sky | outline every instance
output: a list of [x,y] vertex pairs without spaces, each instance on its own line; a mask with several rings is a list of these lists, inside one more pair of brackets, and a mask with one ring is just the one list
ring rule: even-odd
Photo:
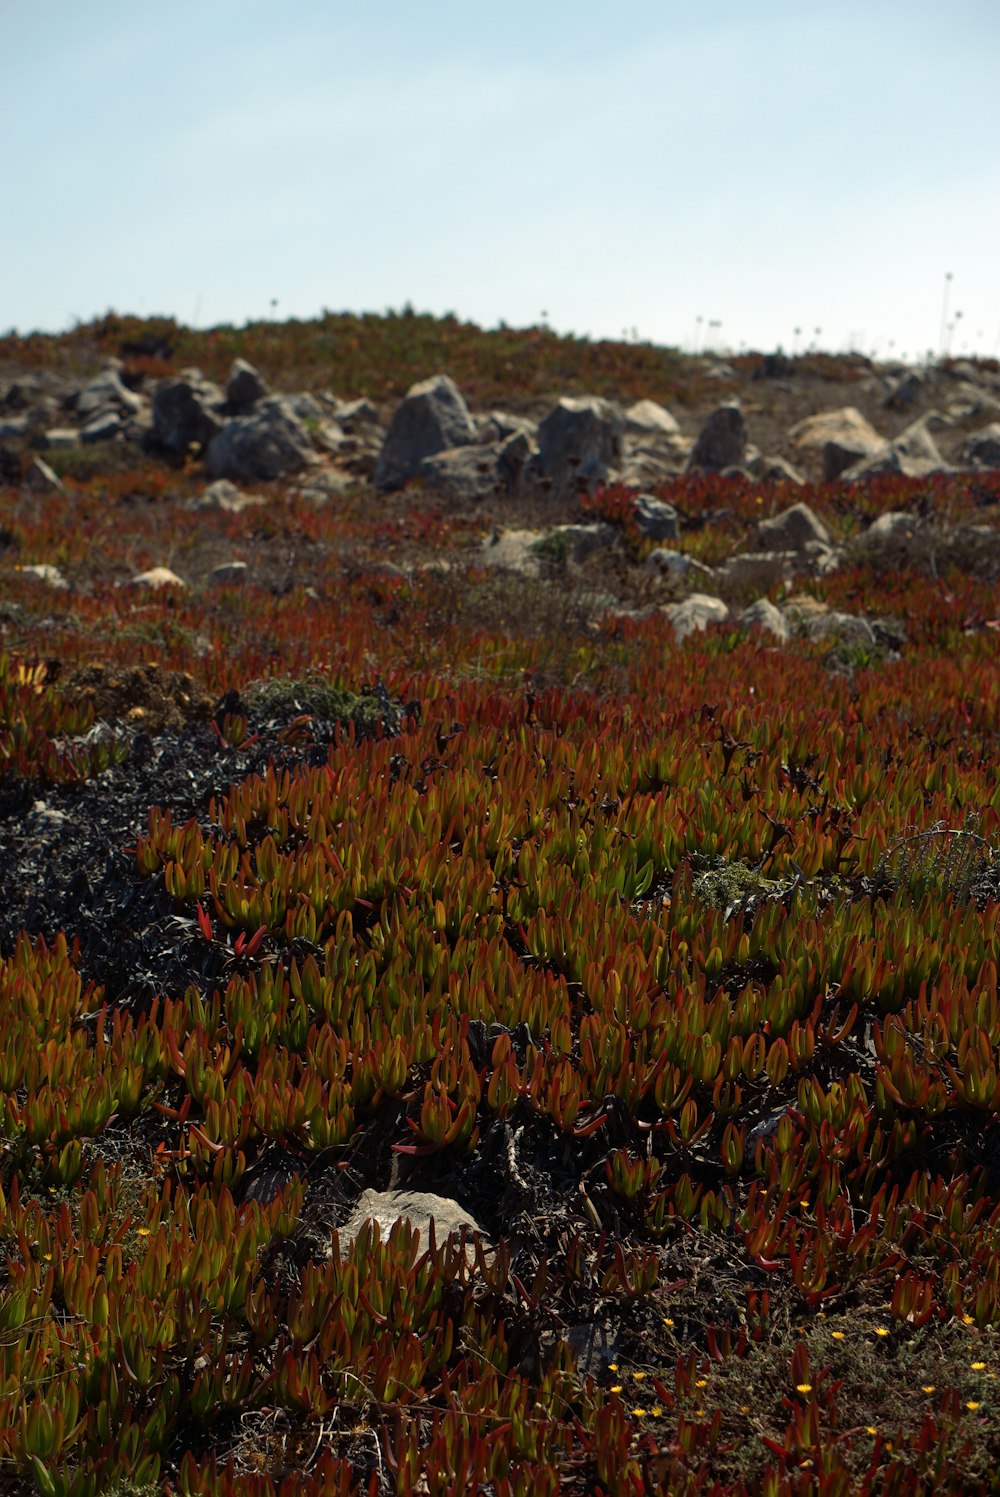
[[0,214],[0,329],[59,331],[107,312],[168,315],[197,326],[412,307],[490,326],[546,324],[576,336],[632,338],[694,351],[857,349],[880,358],[1000,353],[1000,2],[992,0],[573,0],[176,0],[160,5],[114,0],[0,0],[0,129],[4,145]]

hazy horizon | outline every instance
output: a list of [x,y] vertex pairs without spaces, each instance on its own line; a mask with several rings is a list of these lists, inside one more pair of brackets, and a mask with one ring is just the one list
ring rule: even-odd
[[846,1],[827,13],[776,0],[758,6],[583,0],[475,11],[453,0],[384,0],[367,8],[302,0],[279,12],[263,0],[178,0],[168,14],[104,0],[81,9],[64,0],[0,3],[0,114],[9,144],[0,329],[56,332],[114,311],[209,326],[404,307],[492,327],[548,324],[555,332],[723,352],[822,349],[920,361],[929,353],[991,357],[999,352],[1000,96],[992,77],[1000,47],[1000,9],[987,0],[956,0],[944,20],[929,0]]

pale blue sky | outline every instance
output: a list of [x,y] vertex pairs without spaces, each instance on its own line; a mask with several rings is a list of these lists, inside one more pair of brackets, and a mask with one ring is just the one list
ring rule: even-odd
[[107,311],[168,314],[200,326],[278,316],[414,307],[493,324],[530,325],[545,311],[556,330],[616,337],[626,328],[661,344],[767,348],[817,342],[919,356],[940,343],[946,272],[950,272],[951,351],[996,353],[1000,332],[1000,10],[999,0],[616,0],[508,0],[196,0],[0,0],[0,127],[4,144],[0,215],[0,328],[57,330]]

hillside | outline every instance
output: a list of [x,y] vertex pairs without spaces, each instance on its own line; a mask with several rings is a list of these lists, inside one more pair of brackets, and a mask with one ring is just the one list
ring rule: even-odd
[[909,370],[830,356],[711,358],[400,314],[203,331],[113,315],[63,336],[0,339],[0,1487],[44,1494],[540,1493],[989,1492],[1000,1454],[999,1060],[1000,749],[1000,368],[976,362]]

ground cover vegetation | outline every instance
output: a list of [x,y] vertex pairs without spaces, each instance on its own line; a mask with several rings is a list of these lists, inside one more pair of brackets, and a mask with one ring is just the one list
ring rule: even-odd
[[[195,462],[62,474],[63,492],[38,497],[12,478],[0,493],[0,1126],[0,1487],[14,1494],[497,1493],[800,1493],[993,1491],[1000,1454],[1000,810],[996,579],[980,556],[951,555],[923,539],[853,556],[811,588],[829,607],[896,621],[893,643],[770,638],[719,624],[679,642],[664,613],[594,607],[598,579],[556,557],[539,575],[505,579],[475,562],[476,522],[413,490],[377,501],[359,489],[320,506],[273,483],[252,513],[199,515],[184,506],[202,482]],[[381,327],[347,319],[212,335],[115,319],[58,340],[5,340],[3,358],[55,369],[133,341],[132,360],[253,356],[300,381],[332,361],[346,395],[386,394],[441,365],[487,396],[512,400],[516,337],[402,316]],[[888,510],[979,519],[1000,497],[995,478],[938,474],[806,487],[807,503],[841,536]],[[561,362],[533,366],[539,387],[676,397],[689,375],[681,358],[536,334]],[[483,1229],[476,1237],[421,1236],[407,1223],[340,1236],[363,1189],[404,1185],[457,1200]],[[781,486],[702,474],[662,490],[689,517],[725,511],[736,529],[788,503]],[[243,586],[128,590],[123,574],[181,559],[196,580],[223,542],[255,563]],[[567,517],[613,523],[637,598],[645,541],[615,487],[574,500]],[[691,527],[690,554],[710,563],[733,534]],[[71,587],[47,593],[22,567],[56,561]]]

